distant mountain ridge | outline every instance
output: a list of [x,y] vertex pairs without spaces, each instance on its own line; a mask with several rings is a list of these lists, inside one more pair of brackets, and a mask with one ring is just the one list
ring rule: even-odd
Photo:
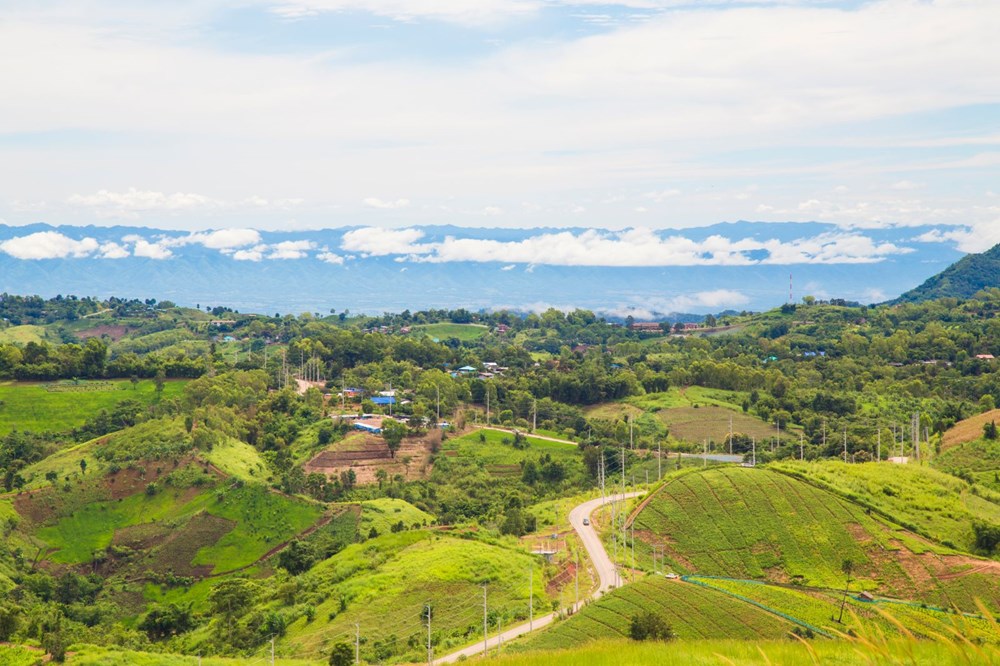
[[965,299],[988,287],[1000,287],[1000,244],[982,253],[967,255],[941,272],[929,278],[919,286],[906,292],[890,303],[896,303],[921,302],[946,297]]
[[340,312],[367,313],[444,308],[540,310],[585,308],[613,318],[678,320],[676,313],[703,314],[731,310],[766,310],[789,301],[790,274],[794,274],[793,301],[808,295],[868,303],[890,299],[964,256],[948,243],[919,241],[935,227],[846,230],[834,224],[814,222],[770,223],[740,221],[686,229],[630,230],[540,228],[526,229],[438,226],[380,229],[357,227],[278,231],[244,229],[192,232],[128,226],[0,226],[0,293],[168,299],[182,305],[225,305],[246,312],[291,314]]

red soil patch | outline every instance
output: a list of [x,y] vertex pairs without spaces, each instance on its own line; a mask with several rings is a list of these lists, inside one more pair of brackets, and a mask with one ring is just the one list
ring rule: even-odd
[[574,581],[576,570],[576,564],[573,562],[569,562],[562,571],[550,580],[546,587],[547,593],[551,596],[557,595],[562,588]]
[[131,331],[128,327],[121,325],[101,325],[93,328],[77,332],[76,335],[79,339],[84,340],[94,337],[100,337],[105,335],[113,341],[118,341]]
[[[304,467],[305,474],[320,473],[330,478],[339,478],[340,473],[349,470],[355,471],[357,485],[377,484],[376,472],[381,469],[385,470],[391,478],[397,475],[403,476],[407,480],[414,480],[424,478],[430,473],[431,434],[424,438],[409,438],[404,440],[393,458],[382,438],[367,434],[361,441],[354,437],[346,447],[339,447],[345,443],[340,442],[314,456]],[[409,465],[403,463],[404,458],[409,458]]]

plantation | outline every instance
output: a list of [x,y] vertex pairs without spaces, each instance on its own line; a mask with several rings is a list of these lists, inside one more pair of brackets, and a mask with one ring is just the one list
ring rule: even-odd
[[518,644],[518,649],[557,649],[579,646],[591,641],[628,637],[632,616],[651,611],[664,620],[678,639],[735,638],[746,640],[780,638],[786,635],[794,625],[771,614],[707,589],[656,575],[651,575],[617,590],[586,606],[577,613],[546,631],[527,638]]
[[700,473],[690,473],[668,481],[635,518],[636,541],[643,540],[642,562],[651,562],[651,545],[664,547],[667,562],[679,572],[721,575],[737,578],[796,580],[805,584],[836,586],[841,581],[840,567],[843,560],[849,558],[873,575],[877,565],[868,551],[886,546],[887,539],[879,525],[859,508],[806,484],[766,470],[738,468],[716,468]]
[[418,527],[425,527],[433,523],[435,519],[433,515],[423,511],[403,500],[390,498],[375,499],[361,502],[361,512],[360,533],[366,535],[373,529],[379,534],[388,534],[401,524],[407,529]]
[[37,432],[56,432],[78,427],[102,409],[111,411],[120,403],[126,400],[136,400],[145,405],[160,400],[179,396],[186,382],[180,381],[165,382],[161,396],[156,392],[154,381],[144,380],[134,385],[128,380],[94,382],[83,380],[45,383],[0,382],[0,436],[15,429]]
[[973,523],[976,519],[1000,524],[1000,495],[982,488],[971,487],[967,482],[926,466],[882,464],[873,463],[849,465],[834,461],[807,463],[784,461],[773,465],[775,470],[798,477],[872,509],[910,530],[949,547],[972,551],[974,547]]
[[479,429],[468,434],[447,439],[441,445],[441,452],[450,457],[472,459],[485,466],[495,466],[498,470],[503,466],[518,465],[527,458],[535,459],[540,455],[550,455],[553,459],[577,468],[580,463],[579,449],[575,444],[538,439],[528,434],[523,435],[523,441],[515,445],[515,436],[508,432],[489,429]]

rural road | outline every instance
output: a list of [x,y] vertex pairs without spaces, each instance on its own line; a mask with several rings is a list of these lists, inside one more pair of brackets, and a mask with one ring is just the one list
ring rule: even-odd
[[[596,509],[617,499],[628,499],[644,495],[646,492],[630,492],[592,500],[583,503],[570,510],[570,523],[579,536],[598,574],[600,584],[592,599],[599,598],[615,585],[616,575],[615,567],[607,553],[600,538],[593,525],[584,525],[583,520],[589,517]],[[550,624],[556,617],[556,613],[550,613],[543,616],[536,617],[532,623],[525,623],[508,629],[499,634],[490,635],[486,642],[486,651],[496,650],[499,643],[506,642],[536,629]],[[455,662],[464,657],[471,657],[483,654],[485,644],[481,641],[475,644],[433,660],[433,664],[446,664]]]
[[533,439],[549,441],[560,443],[572,444],[577,445],[577,443],[570,440],[556,438],[537,434],[525,431],[517,431],[509,429],[490,426],[478,425],[474,425],[475,428],[483,430],[489,430],[511,434],[515,434],[518,432],[527,437],[531,437]]

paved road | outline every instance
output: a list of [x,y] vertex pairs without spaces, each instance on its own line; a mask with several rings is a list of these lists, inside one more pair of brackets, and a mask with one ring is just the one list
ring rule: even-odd
[[[616,499],[622,499],[622,493],[604,498],[598,498],[576,506],[570,513],[570,523],[579,536],[597,572],[600,582],[598,589],[591,598],[597,599],[615,585],[616,575],[615,567],[607,553],[593,525],[584,525],[583,520],[589,517],[597,508]],[[533,623],[524,623],[488,637],[486,644],[487,651],[496,651],[499,642],[506,642],[533,630],[550,624],[556,617],[555,612],[534,618]],[[481,641],[476,644],[434,660],[433,664],[445,664],[452,663],[463,657],[470,657],[483,654],[485,644]],[[625,499],[641,496],[645,492],[631,492],[623,494]]]

